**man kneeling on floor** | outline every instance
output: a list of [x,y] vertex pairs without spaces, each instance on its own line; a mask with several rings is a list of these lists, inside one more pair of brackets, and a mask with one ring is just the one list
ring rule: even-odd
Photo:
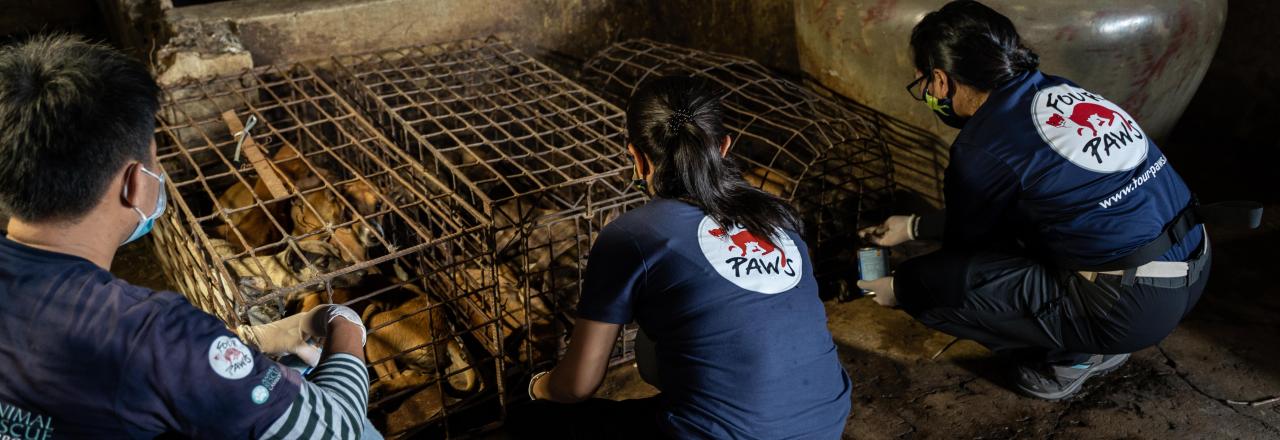
[[[117,247],[146,235],[166,207],[165,177],[159,168],[152,136],[160,91],[144,65],[112,50],[67,36],[51,36],[0,48],[0,209],[12,217],[0,239],[0,349],[0,438],[153,438],[168,432],[197,438],[246,439],[378,438],[365,430],[368,378],[363,362],[364,328],[358,316],[345,306],[327,306],[246,332],[264,351],[309,354],[318,364],[307,383],[298,373],[251,349],[214,317],[195,308],[180,295],[130,285],[109,273]],[[302,338],[324,338],[323,358]]]

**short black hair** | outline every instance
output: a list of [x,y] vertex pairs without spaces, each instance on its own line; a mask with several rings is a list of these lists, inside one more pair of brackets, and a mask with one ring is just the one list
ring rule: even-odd
[[116,172],[130,161],[147,162],[150,158],[150,144],[158,108],[159,87],[143,64],[111,48],[70,35],[53,34],[36,36],[24,41],[0,48],[0,209],[15,218],[27,221],[64,221],[79,219],[98,203]]
[[1039,56],[1024,44],[1013,23],[1007,17],[976,1],[968,0],[958,0],[947,4],[938,10],[927,14],[912,30],[910,41],[915,67],[926,76],[934,69],[941,69],[958,82],[986,91],[994,89],[1025,72],[1037,69],[1039,65]]

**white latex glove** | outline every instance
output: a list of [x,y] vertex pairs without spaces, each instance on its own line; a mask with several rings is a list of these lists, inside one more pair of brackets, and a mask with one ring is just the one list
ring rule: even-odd
[[913,240],[912,231],[912,224],[915,216],[911,215],[896,215],[888,218],[883,224],[862,229],[858,233],[861,238],[882,247],[890,247]]
[[309,365],[317,366],[322,350],[308,341],[318,341],[327,335],[328,323],[334,319],[343,318],[359,326],[364,330],[364,326],[359,317],[353,310],[346,306],[329,304],[316,307],[310,311],[296,314],[267,324],[237,327],[237,332],[242,339],[264,353],[277,354],[291,353],[297,356]]
[[872,292],[875,295],[870,295],[874,301],[882,306],[889,307],[896,307],[898,303],[894,292],[893,279],[895,277],[889,276],[873,280],[856,282],[858,287]]

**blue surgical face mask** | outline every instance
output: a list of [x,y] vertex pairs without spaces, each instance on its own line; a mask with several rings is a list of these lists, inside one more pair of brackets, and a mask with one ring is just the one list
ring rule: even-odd
[[[133,207],[134,211],[138,213],[140,220],[134,231],[121,245],[123,245],[134,241],[149,233],[153,228],[155,220],[162,215],[167,205],[167,195],[164,186],[164,176],[152,172],[140,166],[140,170],[144,173],[154,178],[158,181],[157,196],[155,208],[151,215],[147,215],[137,207]],[[126,188],[125,196],[128,196]]]

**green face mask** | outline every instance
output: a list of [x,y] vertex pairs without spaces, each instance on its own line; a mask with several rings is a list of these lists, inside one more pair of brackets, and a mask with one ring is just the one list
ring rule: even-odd
[[[929,83],[927,82],[928,76],[920,76],[910,83],[906,88],[909,94],[915,99],[919,101],[923,101],[930,109],[945,124],[954,128],[963,128],[968,119],[960,117],[954,112],[953,102],[951,98],[938,98],[931,95],[927,92]],[[954,83],[948,79],[952,87],[950,88],[953,92],[955,89]],[[919,92],[913,91],[919,86]]]
[[648,181],[640,175],[639,171],[638,164],[633,164],[633,178],[630,185],[635,189],[646,195],[650,195]]
[[943,123],[953,128],[962,129],[969,118],[958,116],[954,111],[952,98],[947,98],[939,99],[925,92],[924,96],[926,104]]

